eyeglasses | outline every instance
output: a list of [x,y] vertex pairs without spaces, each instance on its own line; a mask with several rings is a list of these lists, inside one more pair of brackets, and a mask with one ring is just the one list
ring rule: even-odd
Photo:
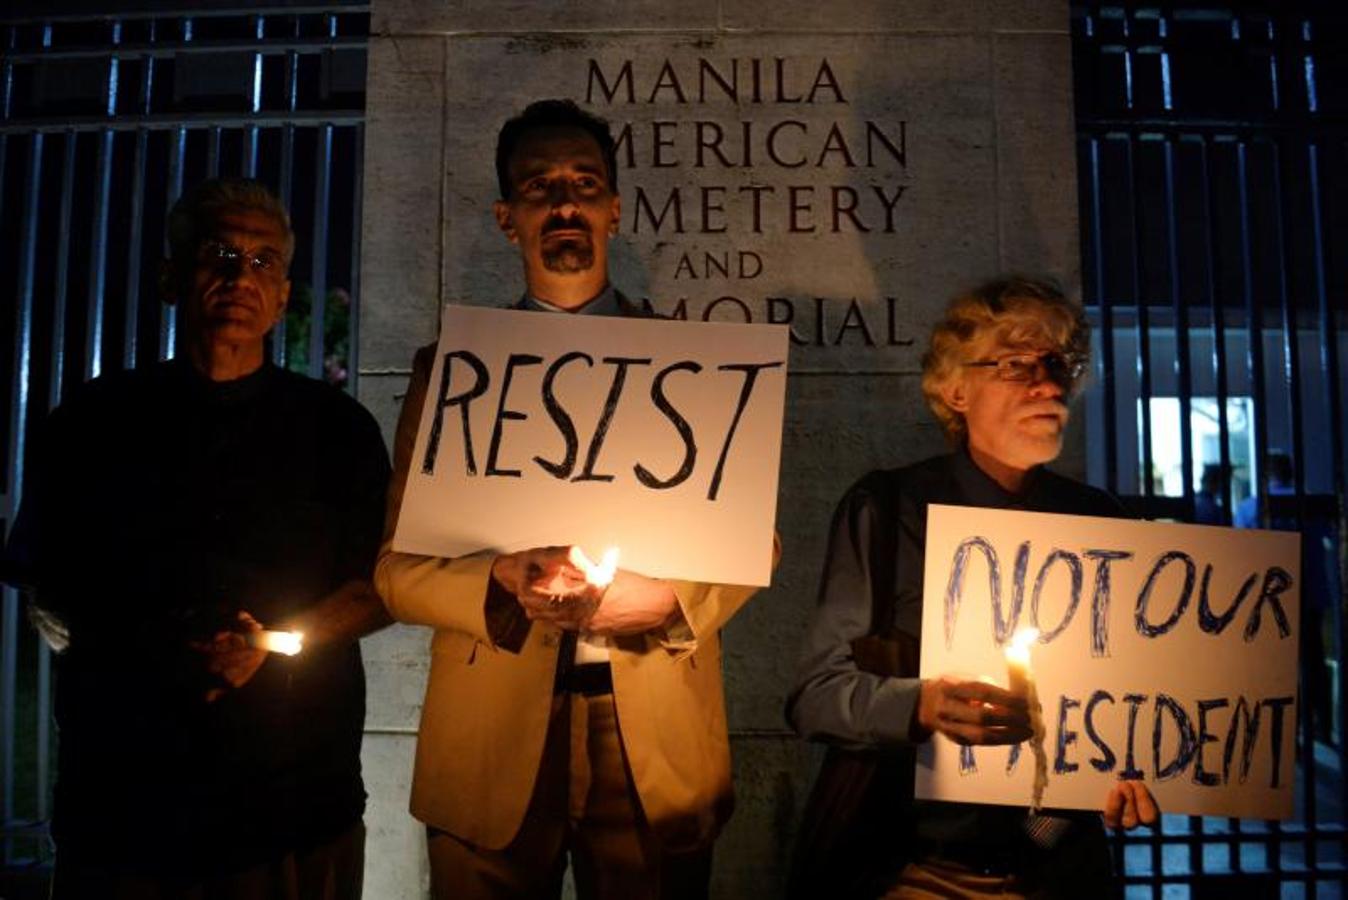
[[1084,355],[1049,352],[1045,353],[1023,353],[1009,354],[990,360],[982,360],[963,363],[964,366],[994,368],[999,380],[1011,382],[1035,382],[1046,378],[1070,391],[1088,373],[1090,359]]
[[241,261],[256,274],[269,277],[279,277],[284,274],[285,261],[282,255],[266,248],[255,252],[244,251],[234,246],[216,241],[205,241],[198,250],[198,262],[215,267],[236,265]]

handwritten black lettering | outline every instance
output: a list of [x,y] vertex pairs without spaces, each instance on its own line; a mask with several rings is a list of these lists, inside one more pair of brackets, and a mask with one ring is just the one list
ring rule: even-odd
[[[490,378],[487,368],[477,356],[465,350],[447,352],[443,358],[440,388],[422,465],[422,473],[430,476],[434,471],[439,448],[444,410],[451,406],[459,406],[461,411],[466,468],[469,475],[476,475],[477,471],[472,445],[469,406],[472,400],[482,395],[488,389]],[[453,366],[455,359],[461,359],[473,370],[475,379],[471,387],[456,396],[450,396]]]
[[508,358],[503,376],[497,411],[494,421],[485,475],[490,476],[521,477],[521,471],[517,469],[502,469],[497,466],[498,455],[503,434],[503,425],[506,420],[527,420],[527,414],[516,410],[507,409],[508,395],[515,367],[537,365],[542,362],[542,357],[530,354],[511,354]]

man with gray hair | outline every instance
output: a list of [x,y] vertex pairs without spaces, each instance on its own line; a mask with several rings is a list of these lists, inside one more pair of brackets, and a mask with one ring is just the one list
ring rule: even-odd
[[[178,358],[102,377],[77,388],[38,431],[19,521],[6,552],[5,576],[31,590],[39,620],[59,631],[66,646],[56,657],[59,754],[52,833],[57,849],[52,897],[358,898],[361,892],[364,832],[359,752],[364,713],[364,678],[357,637],[388,622],[370,583],[390,465],[374,419],[345,393],[272,364],[266,338],[285,313],[294,240],[286,210],[262,184],[245,180],[211,180],[182,196],[168,217],[171,252],[159,279],[164,299],[180,311]],[[297,655],[270,652],[266,630],[300,633]]]
[[[930,503],[1100,516],[1123,516],[1123,508],[1107,493],[1045,469],[1061,452],[1070,400],[1088,368],[1089,329],[1082,310],[1045,282],[1012,276],[992,281],[954,299],[933,331],[923,366],[923,394],[955,451],[902,468],[870,472],[849,490],[836,511],[815,614],[787,709],[788,720],[802,736],[830,744],[829,755],[807,808],[792,889],[793,897],[1083,897],[1110,889],[1111,862],[1098,815],[1075,812],[1029,816],[1024,808],[913,800],[914,749],[938,732],[963,745],[1017,744],[1031,735],[1025,697],[969,676],[918,677],[927,507]],[[1103,809],[1106,824],[1125,827],[1154,822],[1158,812],[1144,784],[1125,780],[1108,792]]]

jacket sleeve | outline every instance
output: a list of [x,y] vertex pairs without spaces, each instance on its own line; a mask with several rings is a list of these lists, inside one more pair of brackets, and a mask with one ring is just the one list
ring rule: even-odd
[[[696,651],[700,641],[711,635],[715,635],[744,604],[759,590],[758,586],[709,584],[682,580],[670,581],[677,599],[680,615],[676,622],[666,627],[664,635],[660,639],[660,645],[680,658]],[[772,564],[774,571],[780,560],[781,548],[779,535],[773,533]]]
[[911,730],[920,693],[920,679],[880,675],[860,669],[852,643],[871,632],[873,562],[870,557],[878,510],[872,496],[855,488],[843,500],[835,514],[820,587],[819,602],[811,620],[793,688],[787,699],[787,721],[802,737],[857,749],[914,744]]
[[417,351],[407,393],[403,402],[394,440],[394,468],[389,487],[383,539],[375,569],[375,586],[390,614],[398,621],[460,631],[485,642],[493,643],[487,615],[488,590],[494,554],[485,552],[452,559],[397,552],[392,547],[434,358],[435,346],[429,345]]

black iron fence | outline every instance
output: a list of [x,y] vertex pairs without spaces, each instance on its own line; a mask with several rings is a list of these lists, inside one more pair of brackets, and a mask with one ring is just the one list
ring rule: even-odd
[[[185,186],[215,175],[249,175],[270,184],[290,210],[298,239],[288,317],[272,340],[276,362],[354,389],[359,246],[367,8],[337,3],[323,7],[152,13],[121,16],[41,16],[0,18],[0,295],[0,392],[9,406],[0,428],[0,513],[7,529],[17,509],[31,425],[60,401],[68,384],[173,355],[177,338],[173,308],[160,303],[158,281],[166,214]],[[5,587],[0,618],[0,854],[8,867],[44,860],[53,748],[49,649],[22,623],[20,597]]]
[[1097,379],[1088,399],[1091,479],[1123,495],[1144,517],[1301,530],[1303,537],[1303,622],[1296,816],[1286,824],[1167,815],[1158,829],[1119,840],[1131,893],[1147,896],[1340,896],[1345,878],[1344,686],[1345,476],[1344,404],[1348,253],[1348,15],[1331,4],[1076,4],[1072,19],[1085,299],[1097,324]]

